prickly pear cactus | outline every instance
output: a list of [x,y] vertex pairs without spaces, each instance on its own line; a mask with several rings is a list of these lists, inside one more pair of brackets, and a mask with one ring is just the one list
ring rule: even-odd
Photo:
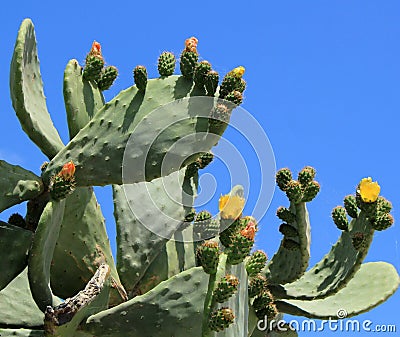
[[[400,280],[394,267],[384,262],[363,263],[376,231],[383,231],[392,226],[391,203],[380,195],[380,186],[370,178],[361,179],[353,196],[345,196],[343,205],[332,210],[333,222],[341,232],[339,240],[319,263],[309,269],[311,233],[307,205],[320,191],[315,169],[308,166],[301,170],[296,180],[288,168],[278,170],[275,183],[289,198],[289,205],[280,207],[277,212],[283,237],[278,251],[270,260],[263,251],[253,249],[258,223],[252,216],[242,214],[245,202],[243,187],[236,186],[219,200],[219,214],[213,215],[207,211],[195,212],[193,206],[197,194],[199,173],[214,158],[210,151],[226,128],[234,108],[241,103],[246,85],[243,66],[237,67],[223,77],[219,86],[220,77],[207,60],[199,61],[198,40],[194,37],[187,39],[179,59],[181,75],[175,75],[176,57],[170,52],[163,52],[158,59],[159,78],[149,79],[145,65],[136,66],[133,71],[133,85],[106,103],[102,92],[110,88],[118,75],[117,67],[105,65],[100,43],[94,42],[82,66],[75,60],[69,61],[64,72],[64,97],[70,141],[64,146],[47,110],[40,72],[33,23],[28,19],[23,21],[17,37],[10,73],[11,98],[17,117],[28,136],[49,159],[37,174],[0,160],[0,212],[27,200],[27,215],[14,214],[6,221],[0,221],[0,336],[57,336],[64,337],[105,336],[192,337],[297,336],[294,330],[280,331],[276,325],[262,331],[257,328],[257,320],[276,319],[285,313],[321,319],[336,317],[337,309],[345,307],[349,317],[369,310],[383,302],[397,290]],[[117,233],[117,255],[114,263],[102,213],[92,186],[112,185]],[[169,155],[174,159],[165,169],[162,164]],[[174,107],[172,115],[164,108],[169,105]],[[123,172],[127,162],[132,170]],[[173,148],[179,140],[184,144]]]

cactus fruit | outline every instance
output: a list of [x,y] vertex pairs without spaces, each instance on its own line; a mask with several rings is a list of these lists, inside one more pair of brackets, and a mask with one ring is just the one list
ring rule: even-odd
[[246,269],[247,273],[250,277],[255,276],[261,272],[261,271],[265,266],[267,260],[267,256],[266,253],[260,250],[258,250],[254,252],[246,263]]
[[159,56],[158,63],[158,71],[161,77],[162,76],[169,76],[173,74],[175,69],[175,67],[176,59],[173,53],[169,52],[164,52]]
[[352,218],[357,218],[358,214],[356,199],[353,195],[349,195],[344,198],[344,206],[348,215]]
[[334,222],[338,229],[347,231],[348,229],[349,224],[345,208],[341,206],[336,206],[332,211],[332,217]]
[[290,170],[291,169],[285,168],[278,170],[276,174],[276,182],[278,186],[282,191],[286,191],[287,188],[289,184],[292,180],[292,174]]
[[219,252],[218,243],[214,241],[205,241],[198,249],[198,255],[201,265],[202,266],[205,273],[210,274],[216,274],[218,265],[219,257]]
[[238,288],[239,282],[238,278],[234,275],[228,274],[230,275],[227,275],[218,283],[213,295],[214,296],[214,300],[219,303],[222,303],[226,301],[236,292]]
[[100,77],[97,82],[97,83],[99,90],[104,91],[109,89],[112,85],[116,79],[118,75],[118,71],[116,67],[114,66],[106,66],[102,71]]
[[[11,64],[10,86],[12,103],[24,131],[49,159],[40,169],[40,175],[0,160],[0,212],[27,200],[27,215],[12,214],[6,222],[0,222],[0,335],[61,337],[92,336],[212,337],[216,332],[225,337],[260,336],[263,332],[256,330],[257,319],[275,319],[286,313],[321,319],[333,318],[339,308],[345,307],[350,316],[364,312],[383,302],[398,289],[400,278],[394,267],[384,262],[363,263],[376,231],[388,229],[394,222],[391,203],[380,195],[380,186],[370,178],[361,179],[353,196],[344,198],[344,207],[338,206],[332,212],[333,221],[342,231],[339,239],[321,260],[309,270],[311,232],[307,204],[313,200],[320,189],[314,168],[307,166],[300,171],[296,181],[287,167],[276,172],[276,183],[289,199],[290,206],[278,208],[279,230],[283,235],[278,251],[268,260],[264,252],[257,250],[251,254],[259,224],[254,217],[243,215],[245,203],[243,187],[237,186],[219,199],[217,216],[205,211],[197,213],[193,207],[198,190],[199,174],[213,159],[211,150],[228,125],[235,104],[241,104],[246,86],[243,66],[229,71],[218,88],[219,76],[206,61],[198,62],[197,39],[193,37],[186,40],[180,59],[181,75],[173,75],[176,57],[166,52],[159,57],[158,69],[162,78],[148,79],[146,67],[138,65],[133,72],[135,85],[120,92],[111,102],[106,102],[103,94],[118,75],[114,66],[105,67],[100,44],[94,41],[83,69],[76,60],[70,60],[65,68],[63,90],[70,140],[65,146],[47,111],[40,72],[33,23],[28,19],[23,22],[19,31]],[[104,224],[104,219],[93,189],[97,185],[112,185],[117,235],[117,260],[115,265]],[[172,141],[183,140],[189,134],[203,134],[208,136],[184,143],[185,154],[176,153],[179,165],[161,171],[162,159],[171,152]],[[206,97],[213,103],[193,108],[191,104],[170,114],[158,109],[177,101],[195,98]],[[122,179],[124,150],[132,145],[135,151],[129,155],[144,172],[134,169],[130,180]],[[153,138],[155,130],[167,130]],[[274,329],[267,336],[282,334]],[[132,135],[134,144],[127,144]],[[150,143],[149,153],[143,154]]]
[[216,331],[217,332],[222,331],[227,328],[234,322],[235,317],[231,309],[227,308],[221,308],[211,313],[210,317],[209,326],[212,331]]
[[207,91],[207,95],[210,96],[214,96],[218,87],[219,77],[219,73],[213,70],[210,70],[205,76],[205,81],[204,79],[205,85],[205,87]]
[[210,72],[212,68],[210,63],[208,61],[204,60],[196,64],[194,72],[194,82],[198,85],[203,86],[201,85],[205,85],[206,81],[206,77],[209,72]]
[[139,65],[135,67],[133,71],[134,79],[134,83],[135,83],[138,90],[143,91],[146,89],[147,84],[147,80],[148,74],[147,76],[147,71],[146,67]]

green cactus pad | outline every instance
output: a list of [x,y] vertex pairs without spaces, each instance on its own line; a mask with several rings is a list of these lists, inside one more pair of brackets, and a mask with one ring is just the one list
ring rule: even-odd
[[0,256],[0,268],[1,272],[0,277],[0,290],[7,286],[27,265],[28,253],[31,245],[33,233],[29,231],[0,221],[0,245],[1,249]]
[[72,177],[71,179],[66,179],[61,176],[57,175],[56,175],[51,178],[49,186],[50,195],[52,199],[58,201],[63,199],[74,192],[76,186],[75,181],[76,180]]
[[[230,93],[234,91],[242,88],[241,79],[240,77],[234,76],[233,76],[229,73],[225,75],[222,81],[219,93],[219,97],[223,99],[227,99],[226,98]],[[240,92],[244,91],[242,90],[243,91],[238,91]]]
[[138,89],[139,90],[143,91],[146,89],[148,77],[147,72],[147,70],[145,66],[144,66],[139,65],[135,67],[133,71],[134,81],[135,84]]
[[226,95],[224,99],[228,101],[234,103],[232,104],[238,105],[242,104],[243,100],[243,96],[242,93],[236,90],[234,91],[233,91],[227,95]]
[[[114,211],[117,227],[117,264],[118,272],[127,291],[131,292],[160,252],[160,250],[179,227],[184,220],[187,213],[191,211],[194,199],[197,194],[196,178],[186,177],[186,169],[184,168],[179,171],[175,172],[168,176],[156,179],[151,182],[145,182],[122,186],[113,186],[114,198]],[[133,209],[135,213],[131,210],[130,205],[139,205]],[[157,235],[161,233],[165,234],[163,236]]]
[[169,52],[164,52],[159,56],[158,63],[158,71],[161,77],[162,76],[170,76],[174,73],[176,61],[176,59],[173,53]]
[[97,82],[97,83],[99,90],[104,91],[109,89],[113,84],[117,78],[118,76],[118,69],[114,66],[108,66],[103,69],[100,78]]
[[59,202],[52,201],[47,204],[42,214],[33,240],[28,262],[28,270],[29,282],[33,298],[40,309],[44,312],[47,306],[59,305],[60,300],[53,295],[50,285],[50,269],[54,251],[58,237],[64,213],[65,205],[65,199]]
[[108,303],[110,287],[110,267],[106,264],[102,264],[83,290],[73,297],[68,299],[57,307],[47,307],[45,314],[44,325],[46,334],[51,336],[74,337],[80,323],[90,316],[108,308]]
[[15,111],[23,129],[29,137],[40,149],[48,158],[53,158],[64,146],[63,142],[54,126],[47,109],[45,97],[43,91],[43,86],[38,59],[34,27],[30,19],[25,19],[22,23],[20,27],[14,49],[10,72],[10,88],[12,103]]
[[253,302],[253,306],[256,311],[260,310],[266,307],[272,303],[273,303],[274,299],[272,295],[267,291],[266,291],[256,296]]
[[358,214],[358,211],[356,202],[356,198],[352,195],[349,195],[344,198],[344,206],[348,215],[352,218],[357,218]]
[[104,99],[102,93],[97,87],[95,83],[91,82],[83,81],[82,74],[82,69],[79,64],[78,61],[73,59],[69,61],[65,69],[64,74],[63,90],[65,106],[67,114],[67,119],[70,139],[72,139],[90,120],[95,114],[104,104]]
[[[54,252],[51,268],[51,286],[54,294],[62,298],[67,298],[72,296],[85,287],[88,282],[95,272],[100,263],[105,262],[110,266],[111,271],[111,275],[117,287],[122,287],[119,278],[114,262],[102,212],[92,188],[79,188],[71,195],[65,199],[65,210],[61,225],[60,232]],[[111,292],[111,303],[115,304],[121,302],[121,296],[119,296],[118,290],[113,288]]]
[[[126,144],[130,148],[126,155],[127,165],[134,168],[124,178],[124,183],[133,183],[146,180],[151,180],[162,175],[167,175],[179,168],[175,166],[184,161],[185,165],[196,159],[192,157],[193,153],[208,152],[217,142],[220,136],[208,133],[208,123],[206,118],[211,110],[213,102],[205,103],[203,98],[195,98],[178,101],[171,105],[167,104],[184,97],[205,94],[198,91],[192,92],[192,84],[181,77],[175,76],[149,80],[145,92],[139,92],[135,86],[123,91],[101,109],[94,117],[58,155],[51,161],[43,175],[44,181],[48,183],[51,176],[59,172],[64,163],[72,160],[76,166],[76,171],[75,175],[78,186],[117,184],[122,184],[122,172],[121,168]],[[169,165],[163,165],[162,172],[163,157],[167,154],[175,160]],[[134,132],[134,144],[128,144],[128,139]],[[177,140],[181,140],[179,147],[170,148]],[[175,104],[179,104],[179,109],[171,109]],[[220,134],[225,130],[219,129]],[[149,147],[148,154],[145,146]]]
[[82,326],[82,330],[93,335],[106,337],[110,336],[142,337],[145,336],[160,337],[171,336],[178,337],[197,336],[201,335],[202,314],[205,295],[207,291],[208,276],[203,272],[202,268],[196,267],[183,272],[161,283],[153,289],[145,294],[134,298],[113,308],[104,311],[89,317],[86,324]]
[[28,278],[27,268],[26,268],[3,289],[0,292],[0,326],[4,327],[19,326],[26,328],[34,328],[42,327],[44,316],[43,312],[38,308],[31,294]]
[[18,213],[13,213],[9,218],[7,222],[11,225],[24,229],[27,229],[27,225],[25,219]]
[[390,201],[381,196],[379,196],[377,200],[377,210],[378,216],[384,214],[389,214],[392,209],[392,205]]
[[298,232],[296,228],[291,225],[287,224],[288,223],[284,223],[280,225],[279,230],[284,236],[289,237],[296,237],[298,236]]
[[288,239],[284,237],[278,250],[269,262],[267,263],[266,276],[270,283],[277,284],[283,284],[294,281],[303,275],[308,266],[310,255],[310,223],[306,203],[302,202],[297,204],[291,203],[290,210],[296,217],[296,221],[289,224],[297,230],[299,236],[296,238],[298,245],[298,249],[292,250],[285,248]]
[[32,199],[40,195],[44,190],[43,184],[40,178],[33,173],[18,166],[9,164],[6,161],[0,160],[0,212],[24,201]]
[[254,240],[248,238],[239,233],[235,234],[237,235],[233,235],[232,239],[232,243],[230,247],[226,250],[226,252],[228,256],[227,262],[230,264],[235,265],[242,262],[247,256],[249,256],[251,250],[254,244]]
[[[372,240],[372,229],[370,223],[366,219],[365,213],[361,212],[358,218],[351,221],[348,232],[343,232],[337,242],[325,256],[314,267],[309,270],[300,278],[292,283],[281,286],[276,284],[269,287],[276,298],[292,298],[307,299],[322,298],[337,292],[347,284],[359,268],[368,251],[368,248]],[[352,235],[357,232],[364,233],[366,237],[365,248],[360,251],[354,250],[352,242]]]
[[289,209],[282,206],[281,206],[277,209],[277,213],[276,214],[278,218],[285,222],[290,223],[296,221],[296,217]]
[[392,295],[397,289],[400,283],[400,279],[395,268],[390,264],[383,262],[364,263],[359,270],[345,287],[335,294],[323,299],[307,300],[282,300],[276,302],[279,311],[286,313],[319,319],[337,319],[338,312],[345,310],[346,314],[346,318],[354,316],[370,310],[384,301]]

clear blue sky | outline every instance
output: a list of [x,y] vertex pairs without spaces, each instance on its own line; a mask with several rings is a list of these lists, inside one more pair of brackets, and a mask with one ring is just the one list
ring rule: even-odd
[[[120,75],[113,88],[106,93],[107,100],[132,84],[132,70],[136,64],[144,64],[152,77],[157,76],[156,63],[158,55],[165,49],[180,54],[185,38],[195,35],[199,40],[199,53],[222,74],[239,65],[245,65],[248,86],[243,107],[253,115],[266,132],[274,150],[277,168],[287,166],[297,171],[307,164],[315,166],[323,190],[310,207],[313,240],[311,264],[317,262],[330,248],[340,234],[330,219],[331,208],[341,203],[344,196],[354,192],[355,186],[362,177],[371,176],[380,183],[383,195],[393,202],[395,218],[399,218],[400,161],[399,157],[400,69],[400,2],[392,0],[378,1],[338,1],[264,1],[262,5],[251,1],[153,2],[133,2],[103,1],[87,2],[21,1],[4,3],[0,14],[0,89],[1,95],[0,158],[38,172],[44,157],[22,132],[11,105],[8,86],[9,66],[17,30],[23,18],[30,17],[35,24],[42,72],[49,111],[64,141],[69,140],[62,96],[63,69],[70,58],[76,58],[82,62],[93,40],[101,42],[106,62],[118,66]],[[256,244],[271,256],[279,245],[280,235],[277,230],[279,223],[274,214],[277,207],[287,203],[281,192],[276,191],[268,213],[262,220]],[[399,226],[376,235],[367,261],[388,261],[400,271],[399,242]],[[377,324],[396,324],[399,332],[400,322],[398,313],[400,294],[396,293],[389,301],[359,318],[372,320]],[[104,212],[112,242],[115,234],[113,221],[110,188],[98,188],[98,197]],[[251,154],[243,153],[248,162],[250,177],[257,177],[256,165]],[[216,162],[207,171],[221,176],[221,169]],[[227,192],[224,186],[217,188],[217,194]],[[324,332],[324,336],[337,336],[341,333]],[[316,334],[302,332],[300,336],[311,336]],[[5,221],[9,213],[5,212],[0,217]],[[234,133],[228,133],[227,138],[234,137]]]

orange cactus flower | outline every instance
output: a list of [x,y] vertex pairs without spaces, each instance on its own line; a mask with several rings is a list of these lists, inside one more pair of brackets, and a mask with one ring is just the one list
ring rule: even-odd
[[373,182],[371,177],[367,177],[369,178],[363,178],[360,183],[358,189],[359,195],[360,193],[361,198],[364,202],[369,203],[375,202],[378,198],[380,191],[380,187],[378,183],[377,182]]
[[225,195],[220,197],[219,202],[219,209],[221,216],[222,219],[236,219],[240,217],[242,213],[244,207],[245,199],[238,196],[236,196]]
[[240,231],[241,235],[249,239],[254,241],[256,232],[257,232],[257,225],[256,220],[252,217],[245,217],[249,219],[249,220],[245,228]]
[[74,177],[75,169],[76,169],[74,164],[71,160],[70,162],[66,163],[63,167],[59,173],[59,176],[67,180],[69,180]]
[[96,41],[93,42],[89,55],[90,54],[92,56],[102,56],[101,47],[100,43],[99,43]]
[[198,38],[192,37],[185,40],[185,51],[192,52],[198,53],[197,52]]

